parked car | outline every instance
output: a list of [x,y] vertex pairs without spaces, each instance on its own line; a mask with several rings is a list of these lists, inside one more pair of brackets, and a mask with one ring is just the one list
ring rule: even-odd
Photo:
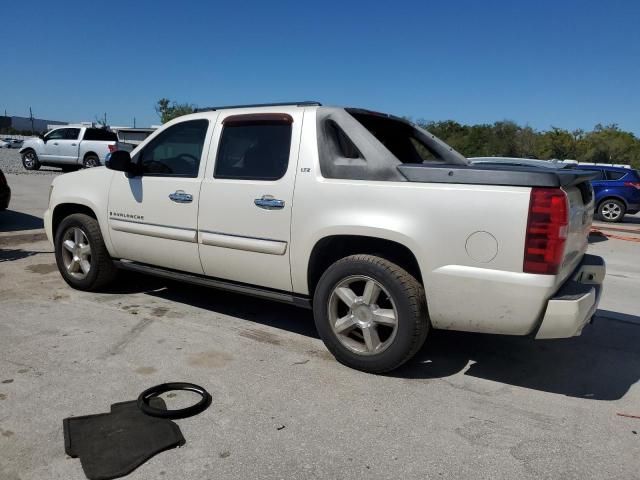
[[640,172],[631,168],[591,165],[578,165],[573,168],[594,172],[597,175],[591,182],[595,195],[596,212],[601,219],[606,222],[622,222],[625,214],[637,214],[640,210]]
[[6,210],[9,205],[11,197],[11,190],[4,174],[0,169],[0,211]]
[[0,140],[0,148],[19,148],[22,144],[22,140],[10,138],[4,138]]
[[85,127],[62,127],[51,130],[44,136],[30,138],[25,141],[20,151],[24,168],[28,170],[37,170],[42,166],[57,166],[69,171],[83,167],[88,168],[102,165],[108,153],[115,151],[119,148],[116,134],[106,129]]
[[588,171],[475,165],[433,135],[403,119],[361,109],[330,108],[307,102],[299,104],[218,108],[179,117],[162,126],[131,152],[112,152],[105,167],[55,177],[44,222],[62,278],[75,289],[97,291],[114,280],[117,269],[141,272],[312,308],[318,332],[331,353],[343,364],[368,372],[387,372],[406,362],[420,349],[431,328],[530,336],[541,339],[578,336],[596,310],[605,273],[603,259],[586,253],[594,206]]

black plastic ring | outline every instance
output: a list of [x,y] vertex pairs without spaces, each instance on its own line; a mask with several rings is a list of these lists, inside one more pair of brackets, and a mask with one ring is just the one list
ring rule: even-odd
[[[175,419],[186,418],[197,414],[203,411],[210,406],[212,399],[211,395],[202,387],[190,383],[176,382],[162,384],[152,387],[142,392],[137,399],[137,404],[138,408],[148,415],[162,418]],[[198,394],[202,397],[199,402],[191,406],[182,409],[168,410],[159,409],[149,405],[150,399],[158,396],[166,392],[176,390],[190,391]]]

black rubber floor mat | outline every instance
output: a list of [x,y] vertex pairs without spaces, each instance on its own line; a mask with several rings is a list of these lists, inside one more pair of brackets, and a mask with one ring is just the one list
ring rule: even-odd
[[[136,401],[111,404],[111,412],[100,414],[68,418],[63,420],[66,453],[73,458],[79,457],[85,474],[89,480],[109,480],[126,475],[159,452],[186,444],[185,440],[177,424],[170,420],[145,415],[137,406]],[[161,398],[153,398],[153,406],[157,408],[167,408]]]

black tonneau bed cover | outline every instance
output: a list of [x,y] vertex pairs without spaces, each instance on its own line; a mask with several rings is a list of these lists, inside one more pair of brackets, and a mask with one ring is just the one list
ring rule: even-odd
[[490,185],[533,187],[570,187],[595,178],[598,173],[568,168],[555,170],[534,167],[518,166],[483,165],[479,164],[470,165],[432,164],[403,164],[397,166],[398,171],[410,182]]

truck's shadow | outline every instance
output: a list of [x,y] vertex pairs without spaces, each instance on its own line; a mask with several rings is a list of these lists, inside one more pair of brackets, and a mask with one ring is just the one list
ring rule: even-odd
[[32,215],[11,210],[7,210],[0,213],[0,232],[8,232],[39,229],[43,228],[43,219]]
[[[583,331],[582,336],[569,339],[542,341],[535,341],[530,338],[442,331],[432,331],[423,349],[408,363],[388,376],[421,379],[446,378],[462,372],[466,375],[514,386],[592,400],[616,400],[622,398],[633,384],[640,380],[640,317],[599,310],[597,319]],[[310,337],[318,338],[311,312],[291,306],[245,296],[161,280],[151,277],[127,274],[118,288],[124,293],[145,291],[150,295]],[[144,291],[137,285],[145,285]]]
[[598,316],[592,325],[587,326],[580,337],[556,340],[536,341],[529,338],[439,331],[433,331],[425,346],[413,360],[391,375],[406,378],[444,378],[464,370],[465,375],[521,387],[592,400],[616,400],[622,398],[633,384],[640,380],[640,317],[616,314],[618,319],[609,318],[606,311],[599,311]]

